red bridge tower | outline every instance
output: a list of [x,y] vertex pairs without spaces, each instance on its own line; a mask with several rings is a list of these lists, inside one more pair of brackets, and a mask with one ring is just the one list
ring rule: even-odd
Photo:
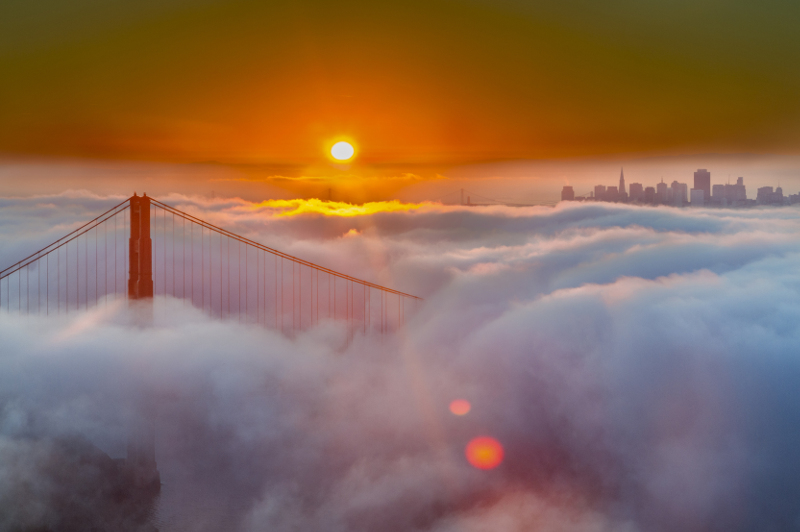
[[152,252],[152,242],[150,234],[150,199],[145,193],[141,198],[134,193],[130,200],[130,215],[131,229],[130,238],[128,294],[129,299],[144,299],[153,297]]

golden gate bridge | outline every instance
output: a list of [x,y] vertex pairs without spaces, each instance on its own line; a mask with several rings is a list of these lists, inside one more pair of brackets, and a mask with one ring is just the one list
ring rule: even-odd
[[[202,310],[215,317],[273,328],[288,334],[314,326],[326,320],[346,322],[349,342],[357,331],[388,333],[403,326],[408,311],[421,301],[419,297],[347,275],[271,248],[198,218],[145,195],[134,195],[52,243],[0,271],[0,314],[63,315],[107,306],[114,301],[127,300],[157,312],[152,302],[172,298]],[[145,397],[137,399],[136,412],[131,420],[125,469],[132,485],[144,489],[160,490],[160,476],[156,464],[155,439],[155,405]]]
[[0,271],[0,312],[41,315],[65,315],[102,306],[121,299],[151,301],[158,297],[178,299],[217,318],[261,325],[289,333],[305,329],[327,320],[345,321],[351,330],[390,332],[402,326],[408,313],[421,301],[419,297],[347,275],[274,249],[222,228],[147,196],[135,194],[56,241]]

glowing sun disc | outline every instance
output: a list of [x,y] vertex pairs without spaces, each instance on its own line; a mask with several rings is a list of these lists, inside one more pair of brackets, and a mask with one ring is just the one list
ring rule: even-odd
[[502,446],[496,439],[486,436],[483,436],[472,439],[467,445],[465,451],[466,458],[473,467],[485,470],[496,468],[502,461],[504,456],[504,451]]
[[331,148],[331,155],[336,159],[341,161],[345,161],[353,157],[355,150],[353,146],[347,142],[341,141],[334,144]]

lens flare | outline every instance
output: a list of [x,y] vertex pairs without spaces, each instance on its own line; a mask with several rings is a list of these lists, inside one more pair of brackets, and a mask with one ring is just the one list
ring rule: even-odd
[[462,416],[467,414],[471,409],[471,405],[468,400],[460,399],[456,399],[450,403],[449,408],[452,414],[458,416]]
[[347,142],[341,141],[334,144],[331,148],[331,154],[335,159],[340,161],[344,161],[348,160],[353,157],[355,150],[353,146]]
[[465,451],[466,458],[473,467],[480,469],[487,470],[495,468],[502,462],[504,454],[503,447],[496,439],[486,436],[473,438],[467,445]]

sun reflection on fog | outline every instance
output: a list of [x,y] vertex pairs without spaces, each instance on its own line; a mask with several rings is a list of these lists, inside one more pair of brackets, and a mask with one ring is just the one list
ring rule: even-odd
[[465,452],[466,458],[473,467],[486,470],[495,468],[502,462],[504,455],[504,451],[502,446],[496,439],[486,436],[481,436],[473,439],[468,443]]
[[456,399],[450,403],[449,408],[452,413],[457,416],[462,416],[467,414],[471,409],[471,405],[468,400],[460,399]]

